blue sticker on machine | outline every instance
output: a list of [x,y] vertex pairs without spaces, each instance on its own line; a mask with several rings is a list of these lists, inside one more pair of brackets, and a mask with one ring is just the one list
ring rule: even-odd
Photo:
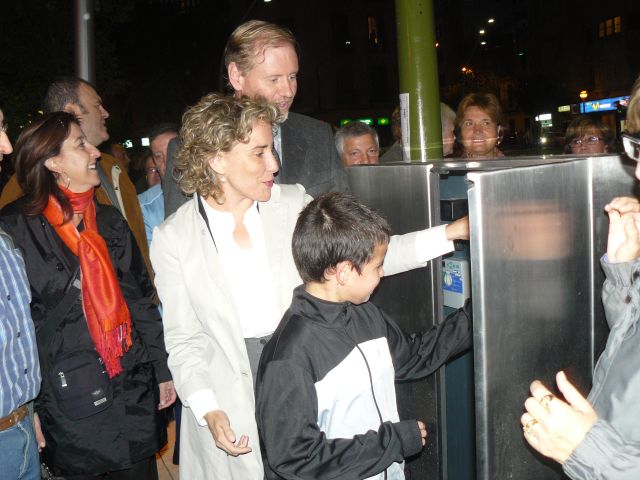
[[452,269],[447,271],[443,272],[443,290],[459,294],[463,293],[463,283],[460,271],[457,271]]

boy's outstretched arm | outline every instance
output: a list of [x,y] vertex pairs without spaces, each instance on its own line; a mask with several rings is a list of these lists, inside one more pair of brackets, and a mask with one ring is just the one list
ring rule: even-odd
[[408,335],[403,332],[394,321],[385,315],[388,326],[388,341],[396,373],[396,380],[413,380],[425,377],[434,372],[451,358],[471,347],[472,343],[472,316],[471,301],[469,298],[464,306],[446,317],[444,321],[423,333]]
[[[269,466],[278,476],[285,479],[356,478],[367,478],[383,471],[395,462],[402,462],[404,458],[421,452],[426,431],[414,419],[395,423],[384,422],[377,431],[371,430],[350,438],[328,439],[318,426],[317,398],[314,383],[308,371],[286,361],[271,361],[267,366],[257,388],[256,414],[261,437]],[[268,473],[266,478],[274,478]]]

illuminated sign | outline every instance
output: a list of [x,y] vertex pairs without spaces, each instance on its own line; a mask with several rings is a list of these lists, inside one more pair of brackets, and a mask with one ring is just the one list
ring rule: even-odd
[[142,138],[141,139],[141,145],[144,146],[150,146],[150,141],[149,137],[144,137]]
[[[350,123],[353,121],[357,121],[369,125],[374,125],[374,118],[359,118],[354,120],[347,118],[339,120],[338,124],[341,127]],[[390,117],[379,117],[375,119],[375,123],[381,126],[390,125]]]
[[571,110],[571,106],[569,105],[564,105],[562,106],[558,106],[557,111],[561,113],[562,112],[568,112]]
[[616,97],[597,100],[586,102],[582,102],[580,105],[580,112],[585,113],[617,110],[616,102],[625,107],[628,103],[630,98],[629,96],[619,96],[621,97]]
[[535,120],[540,122],[552,120],[552,115],[549,113],[545,113],[547,114],[542,114],[535,117]]

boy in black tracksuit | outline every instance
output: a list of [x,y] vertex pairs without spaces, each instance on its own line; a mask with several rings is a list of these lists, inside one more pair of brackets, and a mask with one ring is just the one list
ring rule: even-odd
[[432,373],[449,359],[471,346],[471,313],[467,306],[424,334],[407,335],[383,312],[368,300],[383,274],[382,267],[389,238],[389,227],[384,219],[345,193],[329,193],[311,202],[300,215],[293,237],[293,256],[304,284],[294,291],[292,303],[263,352],[258,370],[256,414],[266,456],[265,471],[268,479],[358,479],[373,478],[404,479],[403,458],[419,453],[426,442],[427,431],[423,422],[415,420],[399,421],[396,403],[394,381],[422,378]]

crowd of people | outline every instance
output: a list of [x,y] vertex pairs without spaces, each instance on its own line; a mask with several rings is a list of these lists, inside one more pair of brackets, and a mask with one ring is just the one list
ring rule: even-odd
[[[431,330],[409,336],[368,299],[383,276],[413,270],[453,250],[453,240],[469,239],[469,219],[403,235],[392,235],[387,221],[349,195],[345,166],[403,160],[401,138],[382,158],[376,129],[355,121],[335,132],[327,123],[289,111],[296,93],[299,47],[291,31],[269,22],[247,21],[232,32],[223,54],[232,94],[210,93],[185,110],[181,125],[157,124],[150,134],[150,151],[143,157],[145,189],[139,195],[128,173],[131,163],[123,147],[107,143],[109,115],[95,86],[75,77],[57,78],[46,90],[43,115],[22,130],[13,150],[0,109],[0,157],[12,154],[15,172],[0,195],[0,278],[3,286],[0,331],[0,458],[6,478],[39,479],[41,474],[38,450],[54,474],[69,479],[157,479],[155,455],[166,441],[167,411],[175,403],[180,435],[179,472],[186,479],[375,478],[403,479],[403,459],[419,453],[428,439],[424,420],[399,420],[393,382],[426,377],[471,345],[471,311],[469,302]],[[622,197],[607,205],[610,219],[609,247],[602,264],[608,276],[604,298],[612,333],[594,375],[594,389],[585,400],[561,372],[557,379],[564,401],[535,380],[522,419],[525,438],[535,449],[561,463],[571,478],[637,478],[640,467],[639,437],[631,419],[640,394],[639,375],[624,366],[637,360],[636,330],[640,247],[640,202]],[[492,93],[474,93],[463,98],[456,111],[441,103],[443,152],[447,157],[497,159],[504,130],[501,104]],[[613,138],[605,125],[580,116],[567,130],[567,146],[574,155],[609,152]],[[629,111],[629,132],[640,132],[640,97],[636,83]],[[640,161],[640,139],[631,135],[623,137],[628,156]]]

